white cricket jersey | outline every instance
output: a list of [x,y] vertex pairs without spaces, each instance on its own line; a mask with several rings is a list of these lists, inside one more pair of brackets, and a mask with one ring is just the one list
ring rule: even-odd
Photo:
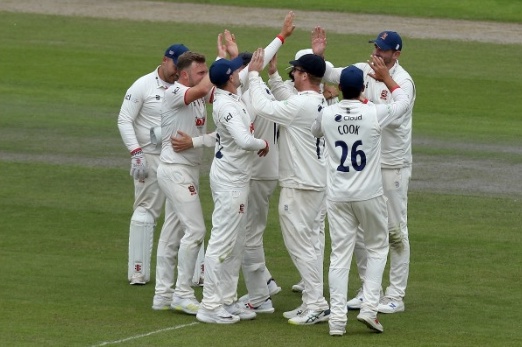
[[382,129],[394,121],[402,119],[409,104],[408,94],[400,88],[393,91],[394,103],[385,105],[365,104],[357,100],[343,100],[336,104],[325,108],[322,114],[312,125],[312,133],[316,136],[324,136],[328,154],[328,172],[327,199],[335,201],[363,201],[379,196],[383,194],[381,169],[381,135]]
[[[259,139],[264,139],[269,143],[270,149],[268,154],[263,157],[256,156],[253,162],[251,179],[256,180],[277,180],[279,176],[279,160],[277,140],[278,136],[278,125],[274,122],[262,117],[257,116],[251,104],[250,93],[246,92],[241,95],[241,99],[245,105],[253,123],[254,132],[254,136]],[[263,82],[267,95],[273,100],[275,100],[267,86]]]
[[172,147],[170,140],[171,135],[176,135],[178,130],[186,133],[192,137],[197,137],[206,135],[206,103],[205,98],[200,98],[187,105],[185,102],[185,96],[190,87],[185,86],[179,82],[175,82],[165,93],[161,114],[162,141],[162,145],[160,158],[162,162],[169,163],[196,166],[200,164],[202,159],[203,151],[202,147],[195,148],[195,147],[179,152],[175,152]]
[[326,184],[326,171],[324,157],[324,139],[315,137],[310,133],[311,125],[326,105],[326,101],[322,95],[314,91],[304,91],[290,97],[286,100],[280,101],[273,101],[266,93],[262,80],[257,72],[253,71],[249,75],[249,90],[252,104],[257,116],[261,116],[279,124],[279,182],[282,187],[323,191]]
[[164,97],[165,91],[171,84],[161,80],[158,74],[158,67],[154,71],[141,77],[133,83],[126,93],[122,104],[118,118],[118,127],[123,141],[129,152],[141,147],[144,153],[160,155],[160,149],[151,144],[150,135],[150,129],[154,127],[160,126],[160,115],[162,102]]
[[[404,117],[400,123],[394,122],[383,129],[382,138],[382,147],[381,164],[383,168],[397,168],[411,166],[412,160],[412,113],[416,96],[416,91],[414,83],[410,75],[401,67],[398,61],[390,70],[390,75],[394,80],[409,97],[409,105]],[[364,75],[365,90],[364,94],[368,100],[376,104],[388,104],[392,103],[391,93],[383,82],[377,81],[367,74],[374,72],[367,63],[358,63],[354,65],[362,70]],[[344,68],[331,68],[327,66],[324,80],[334,83],[339,83],[340,75]]]
[[215,182],[219,182],[223,187],[234,188],[247,186],[250,180],[253,161],[257,151],[266,147],[265,141],[261,139],[256,139],[253,134],[252,123],[249,115],[239,96],[224,90],[216,88],[214,98],[212,115],[216,126],[216,138],[215,154],[212,163],[209,176]]

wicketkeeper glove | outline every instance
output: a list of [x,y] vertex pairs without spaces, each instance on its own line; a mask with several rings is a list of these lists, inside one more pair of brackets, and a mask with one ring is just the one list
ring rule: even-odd
[[137,148],[131,152],[131,164],[130,175],[136,180],[142,181],[148,177],[148,171],[146,162],[141,148]]

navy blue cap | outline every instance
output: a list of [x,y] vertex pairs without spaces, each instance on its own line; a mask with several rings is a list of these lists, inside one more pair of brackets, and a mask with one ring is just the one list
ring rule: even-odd
[[211,82],[216,85],[219,86],[226,84],[232,74],[238,69],[243,66],[243,57],[239,56],[231,60],[224,59],[220,59],[216,61],[210,66],[209,73],[209,77]]
[[364,83],[363,71],[353,65],[351,65],[342,70],[340,78],[340,84],[341,90],[350,87],[362,90]]
[[313,54],[305,54],[298,58],[300,59],[294,60],[289,62],[292,66],[297,67],[301,67],[308,73],[314,76],[322,78],[324,76],[326,69],[326,64],[323,58],[317,55]]
[[385,51],[388,50],[402,51],[402,40],[400,36],[397,32],[393,31],[384,31],[379,33],[376,39],[368,41],[371,43],[375,43],[380,49]]
[[172,44],[165,52],[165,57],[167,57],[173,59],[173,60],[176,65],[179,57],[179,56],[189,50],[187,47],[182,44]]

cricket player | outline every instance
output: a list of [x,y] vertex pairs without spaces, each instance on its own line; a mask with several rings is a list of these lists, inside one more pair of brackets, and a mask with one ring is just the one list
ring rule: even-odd
[[393,103],[384,105],[368,104],[361,95],[364,90],[364,79],[362,70],[354,66],[347,67],[341,72],[340,83],[343,99],[340,103],[324,109],[312,126],[312,132],[316,137],[324,136],[328,154],[327,206],[332,249],[329,273],[329,281],[331,312],[329,323],[331,336],[344,335],[347,321],[347,298],[349,271],[359,225],[362,226],[364,243],[367,254],[366,277],[363,285],[364,299],[357,319],[376,332],[383,332],[383,328],[377,318],[381,284],[389,247],[388,240],[386,199],[383,194],[381,170],[381,134],[383,128],[403,115],[409,104],[408,95],[393,81],[383,60],[373,55],[371,67],[375,70],[370,76],[383,81],[392,93]]
[[[158,179],[159,185],[173,208],[171,212],[176,223],[172,228],[162,230],[160,239],[164,245],[179,245],[176,285],[172,293],[173,269],[173,259],[164,254],[162,249],[158,249],[156,276],[156,285],[153,306],[163,306],[170,301],[172,309],[195,315],[199,307],[192,285],[192,278],[198,254],[206,233],[203,214],[199,196],[199,169],[202,159],[202,146],[213,146],[215,139],[206,133],[206,104],[211,100],[213,87],[209,80],[205,57],[198,53],[187,51],[178,58],[178,80],[165,93],[161,112],[162,146],[158,171]],[[201,142],[195,142],[192,148],[181,151],[175,151],[171,143],[171,137],[175,137],[179,131]],[[165,247],[171,251],[176,247]]]
[[[252,207],[247,210],[247,221],[244,253],[242,259],[242,268],[248,293],[239,300],[246,305],[249,309],[259,313],[274,313],[271,296],[276,294],[281,290],[266,267],[263,244],[263,235],[266,227],[269,205],[269,200],[277,185],[278,173],[278,151],[276,146],[278,133],[277,124],[264,118],[257,116],[252,108],[248,91],[248,65],[253,54],[243,54],[243,66],[240,70],[239,74],[241,82],[238,92],[250,115],[255,132],[255,137],[265,139],[271,143],[271,149],[267,155],[254,160],[251,176],[249,195],[249,203]],[[281,30],[271,43],[264,50],[263,68],[270,62],[287,38],[291,36],[295,28],[294,21],[295,15],[291,10],[285,17]],[[234,42],[227,41],[227,48],[232,56],[237,47]]]
[[[272,93],[277,100],[286,100],[291,96],[296,94],[299,92],[295,89],[292,75],[290,79],[284,81],[278,72],[277,67],[276,57],[274,57],[269,66],[269,78],[268,83],[272,92]],[[314,224],[314,231],[313,235],[318,235],[318,240],[312,242],[316,248],[318,264],[321,272],[320,275],[322,279],[323,275],[323,271],[322,273],[324,256],[325,236],[326,205],[323,205],[317,214]],[[338,102],[336,87],[328,86],[322,82],[320,86],[321,92],[327,102],[327,106]],[[295,60],[297,60],[304,55],[313,53],[312,48],[298,50],[295,55]],[[293,292],[302,292],[304,289],[304,283],[302,279],[291,287]],[[325,61],[325,64],[333,66],[330,62]]]
[[247,320],[256,318],[256,313],[234,302],[242,253],[244,246],[249,185],[253,160],[255,151],[260,156],[266,155],[269,150],[268,141],[254,138],[250,117],[236,90],[241,84],[238,71],[244,62],[240,56],[232,60],[220,59],[214,62],[209,69],[210,80],[216,85],[215,98],[212,115],[216,125],[217,139],[215,150],[215,157],[212,163],[209,176],[214,204],[212,219],[213,225],[205,256],[205,282],[202,301],[196,316],[199,321],[207,323],[224,324],[237,323],[240,319]]
[[[124,143],[131,155],[131,168],[130,173],[134,180],[135,192],[134,211],[131,218],[129,235],[128,280],[132,285],[145,284],[150,281],[150,268],[154,229],[158,218],[165,202],[165,196],[158,186],[157,175],[157,168],[159,164],[160,147],[151,142],[151,130],[160,127],[160,110],[166,89],[172,85],[177,79],[177,58],[189,48],[181,44],[174,44],[165,51],[161,64],[153,71],[135,81],[125,94],[118,118],[118,127]],[[172,207],[168,201],[165,206],[166,213],[163,229],[171,229],[174,221],[169,218]]]
[[[390,260],[389,283],[379,305],[379,313],[393,313],[405,311],[404,299],[409,272],[410,250],[407,223],[408,186],[411,177],[412,157],[412,113],[416,96],[415,85],[412,78],[408,73],[399,63],[399,59],[403,46],[402,39],[396,31],[382,31],[375,39],[368,41],[374,45],[372,55],[383,59],[392,77],[409,96],[409,104],[405,114],[400,121],[395,121],[383,128],[382,139],[381,167],[384,193],[388,200],[388,226],[390,245]],[[365,95],[368,100],[376,104],[388,104],[392,102],[391,92],[383,82],[369,77],[372,72],[371,66],[367,63],[356,63],[355,66],[363,70],[365,81]],[[365,280],[366,253],[362,243],[362,232],[359,232],[355,252],[361,283]],[[312,35],[312,48],[316,54],[323,55],[326,47],[326,35],[323,28],[316,27]],[[342,68],[327,68],[324,80],[338,84]],[[352,309],[359,308],[363,299],[363,294],[360,290],[355,298],[348,302],[348,307]]]
[[313,137],[310,131],[310,126],[326,105],[326,101],[320,90],[321,79],[325,71],[325,61],[315,54],[307,54],[291,62],[294,85],[299,93],[281,101],[273,101],[268,97],[259,74],[262,68],[258,49],[254,55],[249,66],[249,90],[253,107],[257,115],[278,123],[279,127],[279,183],[281,187],[279,205],[279,219],[285,245],[304,282],[305,289],[302,294],[303,302],[297,309],[284,313],[290,324],[307,325],[327,320],[329,316],[329,307],[323,295],[323,285],[322,272],[318,265],[318,255],[314,244],[319,236],[314,234],[314,223],[317,213],[325,203],[326,169],[323,155],[324,149],[324,140]]

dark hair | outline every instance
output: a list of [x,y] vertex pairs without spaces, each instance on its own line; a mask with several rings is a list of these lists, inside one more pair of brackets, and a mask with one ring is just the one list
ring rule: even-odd
[[243,66],[247,66],[250,62],[253,54],[245,51],[238,54],[238,56],[242,58],[243,62]]
[[190,51],[187,51],[180,55],[178,59],[177,66],[178,71],[180,71],[189,67],[190,67],[193,62],[201,63],[205,63],[206,61],[205,56],[201,54]]
[[343,95],[343,99],[357,99],[360,95],[362,92],[362,90],[358,88],[350,86],[349,87],[341,88],[341,90]]

